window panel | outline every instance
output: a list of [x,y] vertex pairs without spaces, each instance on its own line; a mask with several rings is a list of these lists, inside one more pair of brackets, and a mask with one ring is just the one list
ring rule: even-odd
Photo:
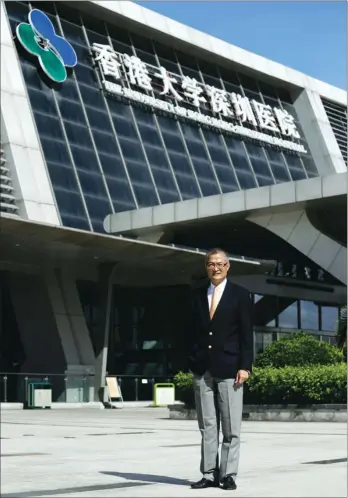
[[338,319],[339,317],[339,309],[336,307],[325,306],[321,306],[321,330],[328,331],[336,331]]
[[230,151],[230,155],[237,177],[241,188],[244,189],[254,188],[257,187],[256,181],[251,170],[250,166],[246,157],[239,154],[235,154],[234,152]]
[[63,119],[83,126],[87,127],[87,125],[83,111],[82,106],[79,104],[63,99],[58,101],[61,114]]
[[76,168],[81,170],[95,172],[100,173],[100,171],[95,153],[91,150],[87,150],[78,146],[70,145],[71,150]]
[[298,305],[297,301],[288,306],[283,312],[279,313],[278,319],[279,327],[283,328],[298,329],[299,325],[298,309]]
[[309,178],[316,177],[318,176],[318,171],[314,161],[311,157],[306,156],[302,156],[301,158],[305,169]]
[[124,181],[128,182],[124,166],[121,159],[119,155],[112,155],[104,153],[99,153],[99,159],[101,164],[105,175],[115,178],[123,179]]
[[68,99],[73,102],[78,103],[80,102],[75,80],[71,78],[67,78],[67,79],[61,87],[55,91],[55,95],[59,103],[62,99]]
[[319,330],[319,310],[318,305],[313,302],[309,301],[300,301],[301,317],[301,328],[309,330]]
[[108,200],[104,199],[98,197],[84,194],[84,197],[90,217],[94,230],[102,233],[105,232],[103,228],[103,221],[108,214],[109,216],[112,212],[112,209]]
[[112,177],[106,176],[106,181],[113,204],[115,212],[119,212],[123,211],[132,210],[136,208],[133,196],[127,179],[116,177]]
[[156,128],[148,126],[138,124],[138,126],[139,132],[144,143],[144,144],[148,144],[160,147],[162,148],[163,146],[158,132]]
[[38,112],[34,112],[35,120],[38,131],[40,137],[46,137],[52,139],[57,139],[61,141],[65,141],[61,125],[61,121],[57,118],[52,117]]
[[152,173],[156,184],[160,199],[162,204],[179,201],[180,197],[171,172],[161,169],[154,167],[152,169]]
[[83,86],[88,86],[96,89],[99,90],[100,86],[100,84],[95,69],[90,68],[79,64],[77,64],[74,69],[74,72],[80,86],[85,85]]
[[96,129],[100,131],[103,131],[110,134],[113,134],[113,132],[110,121],[105,113],[89,107],[86,107],[86,111],[89,122],[89,124],[92,129]]
[[299,157],[291,155],[286,155],[285,158],[293,181],[304,179],[306,178],[306,175],[303,166]]
[[105,118],[106,108],[104,99],[101,92],[98,90],[96,88],[84,85],[79,85],[79,89],[81,94],[82,99],[86,107],[96,108],[97,109],[104,114],[104,120]]
[[71,167],[65,167],[58,164],[47,161],[47,165],[51,181],[55,192],[58,189],[62,190],[63,189],[67,191],[78,193],[78,186],[75,175]]
[[235,173],[234,172],[231,165],[229,163],[224,165],[216,163],[214,165],[215,169],[220,185],[221,189],[223,193],[233,192],[234,191],[239,190],[239,188]]
[[[82,27],[67,21],[61,18],[60,20],[61,22],[62,29],[64,34],[64,38],[70,42],[78,44],[78,45],[87,46],[87,43],[83,32]],[[57,7],[59,4],[59,2],[57,2]]]
[[43,111],[48,114],[54,116],[58,117],[56,106],[54,101],[52,92],[44,92],[40,91],[27,87],[31,105],[34,111]]
[[41,143],[44,154],[46,161],[49,161],[53,163],[68,167],[71,167],[71,159],[67,147],[66,142],[54,140],[47,138],[41,137]]
[[77,192],[68,192],[64,190],[56,189],[55,194],[60,213],[67,216],[73,216],[79,218],[86,219],[86,215],[84,207],[82,202],[81,195]]
[[272,177],[271,172],[262,148],[249,143],[247,143],[246,147],[255,175],[258,181],[259,186],[265,186],[270,185],[275,183]]
[[128,159],[126,162],[128,173],[131,180],[134,191],[138,201],[139,206],[145,207],[158,204],[158,201],[153,182],[152,181],[147,164],[144,162]]
[[40,90],[44,93],[48,95],[52,95],[52,91],[46,86],[42,78],[42,72],[41,74],[36,65],[25,60],[21,60],[21,66],[25,82],[29,88]]
[[112,131],[110,126],[110,133],[105,132],[96,130],[97,129],[92,129],[92,133],[95,145],[99,153],[104,153],[112,155],[116,155],[118,159],[120,156],[119,150],[115,140],[114,135],[111,133]]
[[186,155],[170,152],[169,154],[170,158],[176,178],[183,200],[197,197],[201,197],[199,192],[197,183],[193,176],[191,167],[187,159]]
[[89,225],[86,217],[82,218],[83,217],[74,217],[73,215],[69,214],[64,214],[60,213],[63,225],[64,226],[77,229],[83,230],[90,231],[90,227]]
[[87,126],[83,126],[75,124],[68,122],[64,122],[64,126],[70,145],[76,145],[80,147],[85,149],[89,149],[93,152],[93,145],[91,139],[89,130]]
[[101,174],[99,174],[77,170],[82,190],[85,196],[86,194],[106,199],[107,197],[105,186],[103,182]]

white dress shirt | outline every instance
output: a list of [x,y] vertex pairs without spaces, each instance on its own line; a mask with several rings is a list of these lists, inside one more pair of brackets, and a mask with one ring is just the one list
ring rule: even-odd
[[[217,301],[217,305],[219,303],[225,288],[226,287],[227,279],[225,278],[221,283],[216,286],[217,298],[216,296]],[[207,294],[209,309],[210,311],[212,301],[212,297],[214,292],[215,286],[211,283],[208,289]]]

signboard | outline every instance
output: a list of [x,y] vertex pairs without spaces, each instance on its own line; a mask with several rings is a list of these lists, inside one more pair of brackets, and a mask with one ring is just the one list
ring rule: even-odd
[[108,390],[109,398],[110,400],[117,399],[122,399],[122,394],[116,377],[106,377],[106,381]]
[[[109,45],[94,43],[92,47],[94,54],[94,60],[98,67],[101,75],[103,88],[109,93],[118,95],[161,110],[173,114],[223,130],[301,153],[307,152],[303,145],[295,142],[290,139],[301,139],[294,118],[288,111],[268,105],[235,93],[229,93],[221,89],[208,85],[201,84],[194,78],[186,76],[180,77],[169,72],[163,67],[156,67],[145,63],[138,57],[118,53]],[[153,92],[155,84],[160,85],[162,90],[158,95],[165,97],[171,97],[172,102],[151,96],[132,89],[125,86],[125,82],[134,87]],[[201,113],[203,103],[216,117]],[[188,109],[179,105],[183,102],[189,103],[195,110]],[[269,135],[263,131],[270,131],[279,136]],[[250,124],[253,128],[247,128],[242,124]]]
[[26,51],[38,58],[41,68],[50,79],[55,82],[60,83],[65,81],[67,76],[66,67],[74,67],[77,63],[77,57],[75,52],[70,43],[60,36],[56,34],[55,29],[48,16],[38,9],[32,9],[28,16],[29,23],[20,23],[16,28],[16,32],[17,38]]

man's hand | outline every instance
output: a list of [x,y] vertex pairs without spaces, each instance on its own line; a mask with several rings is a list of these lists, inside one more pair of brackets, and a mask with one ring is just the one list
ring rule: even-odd
[[237,373],[235,381],[236,386],[237,385],[241,385],[247,380],[249,376],[249,372],[245,370],[239,370]]

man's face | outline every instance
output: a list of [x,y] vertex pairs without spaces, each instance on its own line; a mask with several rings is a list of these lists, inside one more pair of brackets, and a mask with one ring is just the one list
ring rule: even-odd
[[230,267],[228,259],[224,253],[217,253],[210,256],[206,268],[209,279],[214,283],[217,284],[226,278],[228,272]]

